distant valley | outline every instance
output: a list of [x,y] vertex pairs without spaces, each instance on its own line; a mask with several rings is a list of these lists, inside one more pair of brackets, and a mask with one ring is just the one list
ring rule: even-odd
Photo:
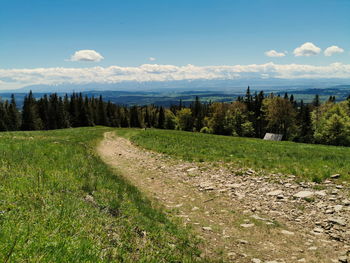
[[[101,90],[97,89],[88,91],[81,91],[84,95],[97,97],[102,95],[104,100],[123,105],[148,105],[153,104],[159,106],[167,106],[178,104],[181,100],[184,105],[188,105],[193,102],[196,96],[200,98],[202,102],[226,102],[235,100],[239,96],[244,96],[247,87],[241,87],[239,88],[200,88],[189,90],[185,88],[181,89],[169,89],[165,88],[161,89],[141,91],[137,90],[124,91],[122,90]],[[269,88],[265,86],[251,87],[252,92],[264,90],[265,94],[274,93],[283,96],[286,91],[289,94],[293,94],[296,100],[304,100],[304,102],[311,102],[317,93],[320,97],[321,102],[327,100],[331,95],[336,97],[336,101],[341,101],[347,98],[350,94],[350,85],[337,85],[325,87],[304,86],[275,86]],[[3,100],[10,99],[11,94],[15,94],[18,107],[22,106],[24,97],[28,94],[29,89],[22,89],[20,90],[0,92],[0,96]],[[54,93],[54,89],[48,89],[48,93],[43,91],[45,90],[33,88],[34,97],[39,98],[46,94]],[[68,91],[66,92],[56,92],[61,96],[73,93]]]

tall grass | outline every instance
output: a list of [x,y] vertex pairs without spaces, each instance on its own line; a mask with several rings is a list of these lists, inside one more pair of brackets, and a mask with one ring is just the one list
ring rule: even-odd
[[[239,167],[249,167],[277,173],[278,172],[289,174],[293,174],[304,179],[309,179],[315,181],[321,181],[333,174],[337,173],[341,174],[341,178],[345,180],[350,180],[350,147],[341,147],[285,142],[264,141],[259,139],[231,137],[188,132],[164,130],[153,130],[149,129],[145,131],[135,131],[131,138],[135,143],[145,148],[177,157],[186,160],[193,161],[220,161],[229,162]],[[122,134],[126,132],[121,130],[117,132]]]
[[191,262],[196,261],[198,253],[195,242],[185,229],[180,228],[176,222],[170,219],[159,209],[154,207],[138,190],[109,168],[95,155],[94,148],[96,143],[109,128],[95,127],[51,131],[0,133],[0,262],[170,262]]

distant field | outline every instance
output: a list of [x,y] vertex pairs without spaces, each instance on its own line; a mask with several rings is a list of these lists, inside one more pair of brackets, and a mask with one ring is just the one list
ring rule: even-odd
[[187,230],[179,228],[177,224],[167,218],[162,211],[154,207],[137,189],[126,182],[107,166],[95,155],[94,150],[97,141],[102,138],[103,133],[112,129],[100,127],[50,131],[0,133],[0,262],[194,262],[198,253],[194,241],[189,235]]
[[256,169],[263,169],[269,172],[278,172],[297,175],[299,177],[316,181],[320,181],[338,172],[344,180],[350,180],[350,148],[330,146],[295,143],[291,142],[273,142],[256,139],[221,136],[178,131],[160,130],[153,130],[139,131],[138,130],[119,130],[118,133],[128,137],[137,144],[145,148],[177,157],[186,160],[193,161],[221,161],[230,162],[239,167],[248,167]]

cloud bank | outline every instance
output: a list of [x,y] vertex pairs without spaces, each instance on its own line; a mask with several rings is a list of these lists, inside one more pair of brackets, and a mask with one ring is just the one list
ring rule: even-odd
[[98,62],[105,58],[100,54],[94,50],[80,50],[78,51],[77,51],[71,56],[70,61],[74,61],[93,62]]
[[299,47],[295,48],[293,52],[295,56],[313,56],[318,55],[321,51],[321,49],[312,43],[311,42],[307,42],[305,43]]
[[335,63],[324,66],[319,66],[296,64],[276,64],[271,62],[265,64],[209,66],[201,66],[187,65],[183,66],[150,64],[146,64],[136,67],[123,67],[119,66],[101,67],[79,68],[46,68],[24,69],[0,69],[0,89],[5,89],[30,85],[43,84],[51,85],[66,84],[108,83],[117,83],[125,81],[134,81],[138,82],[159,81],[198,80],[227,80],[257,78],[262,79],[274,78],[285,79],[304,79],[341,78],[350,79],[350,64]]
[[285,55],[285,53],[283,52],[278,52],[275,50],[268,50],[270,51],[266,51],[265,54],[266,56],[271,57],[284,57]]
[[337,46],[334,45],[329,47],[324,51],[324,55],[327,56],[332,56],[334,54],[339,53],[343,53],[344,51],[345,50]]

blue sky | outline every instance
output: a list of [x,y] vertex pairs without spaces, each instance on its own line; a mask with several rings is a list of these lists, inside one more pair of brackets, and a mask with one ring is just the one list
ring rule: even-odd
[[[214,0],[138,0],[130,1],[108,0],[0,0],[0,69],[27,69],[60,67],[67,68],[88,68],[99,66],[106,68],[111,66],[130,67],[137,67],[143,64],[171,65],[180,67],[190,64],[200,67],[208,66],[266,64],[270,62],[281,65],[304,64],[315,66],[325,66],[335,63],[349,64],[350,56],[350,0],[344,0]],[[104,56],[100,61],[92,62],[71,61],[71,56],[78,50],[93,50]],[[292,52],[306,42],[311,42],[319,51],[311,56],[296,56]],[[332,45],[342,49],[343,53],[332,53],[331,57],[323,54],[324,50]],[[274,50],[285,55],[278,57],[269,57],[264,53],[270,50]],[[10,78],[3,75],[2,86]]]

